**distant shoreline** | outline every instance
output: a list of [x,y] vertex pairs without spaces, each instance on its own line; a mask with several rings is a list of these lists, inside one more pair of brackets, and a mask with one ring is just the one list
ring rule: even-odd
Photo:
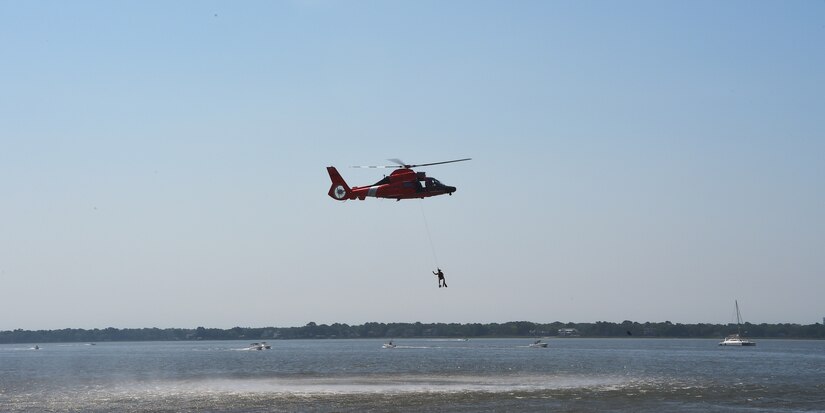
[[[524,321],[501,323],[379,323],[371,322],[359,325],[352,325],[336,323],[329,325],[311,322],[301,327],[238,327],[223,329],[198,327],[193,329],[181,328],[127,328],[36,330],[19,329],[0,332],[0,344],[66,342],[168,341],[235,340],[327,339],[406,338],[494,338],[551,337],[614,338],[620,337],[669,338],[720,338],[737,331],[736,324],[686,324],[666,322],[648,322],[642,323],[627,321],[620,323],[605,322],[585,323],[537,323]],[[741,325],[742,334],[752,338],[805,339],[825,339],[825,326],[819,323],[807,325],[793,324],[754,324],[746,323]]]

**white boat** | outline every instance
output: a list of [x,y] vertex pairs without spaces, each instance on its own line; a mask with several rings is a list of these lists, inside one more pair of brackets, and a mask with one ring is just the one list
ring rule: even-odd
[[271,349],[271,345],[270,345],[265,342],[256,343],[252,343],[248,348],[248,349],[253,350],[258,350]]
[[535,342],[528,345],[528,347],[535,348],[546,348],[548,345],[548,343],[544,342],[541,341],[543,340],[536,340]]
[[723,341],[719,342],[719,346],[754,346],[757,344],[753,341],[751,341],[746,338],[742,337],[738,334],[731,334],[726,337]]
[[382,347],[382,348],[386,349],[390,349],[395,348],[398,346],[391,341],[388,342],[383,344]]
[[735,300],[735,305],[737,321],[737,333],[728,335],[725,339],[717,344],[723,346],[754,346],[757,344],[754,342],[749,340],[741,335],[741,317],[738,305],[738,301]]

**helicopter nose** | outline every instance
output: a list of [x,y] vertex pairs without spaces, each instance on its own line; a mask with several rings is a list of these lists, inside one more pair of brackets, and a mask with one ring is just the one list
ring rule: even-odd
[[451,194],[456,191],[456,187],[449,186],[447,187],[447,191],[450,195]]

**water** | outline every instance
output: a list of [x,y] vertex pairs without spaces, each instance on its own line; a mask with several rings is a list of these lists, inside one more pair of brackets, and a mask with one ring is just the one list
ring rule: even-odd
[[527,348],[528,339],[473,339],[469,341],[412,339],[396,340],[397,349],[381,349],[381,340],[304,340],[272,341],[272,350],[245,350],[249,342],[225,341],[201,342],[147,342],[83,344],[42,344],[40,350],[32,350],[33,345],[0,345],[0,412],[165,412],[285,412],[454,411],[477,412],[529,411],[740,412],[825,412],[825,341],[759,340],[757,347],[743,348],[717,347],[718,340],[620,339],[549,339],[549,348]]

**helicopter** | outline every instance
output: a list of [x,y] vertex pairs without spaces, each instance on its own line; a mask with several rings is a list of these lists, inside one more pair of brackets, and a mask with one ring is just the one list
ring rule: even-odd
[[334,166],[326,167],[332,182],[328,195],[338,201],[353,200],[364,200],[368,197],[395,199],[399,201],[403,199],[413,199],[429,197],[446,194],[451,195],[456,191],[456,187],[444,185],[433,177],[427,177],[425,173],[413,171],[411,168],[435,165],[472,160],[471,158],[421,164],[407,164],[398,159],[387,159],[398,165],[370,166],[355,166],[355,168],[398,168],[389,175],[372,185],[350,188]]

